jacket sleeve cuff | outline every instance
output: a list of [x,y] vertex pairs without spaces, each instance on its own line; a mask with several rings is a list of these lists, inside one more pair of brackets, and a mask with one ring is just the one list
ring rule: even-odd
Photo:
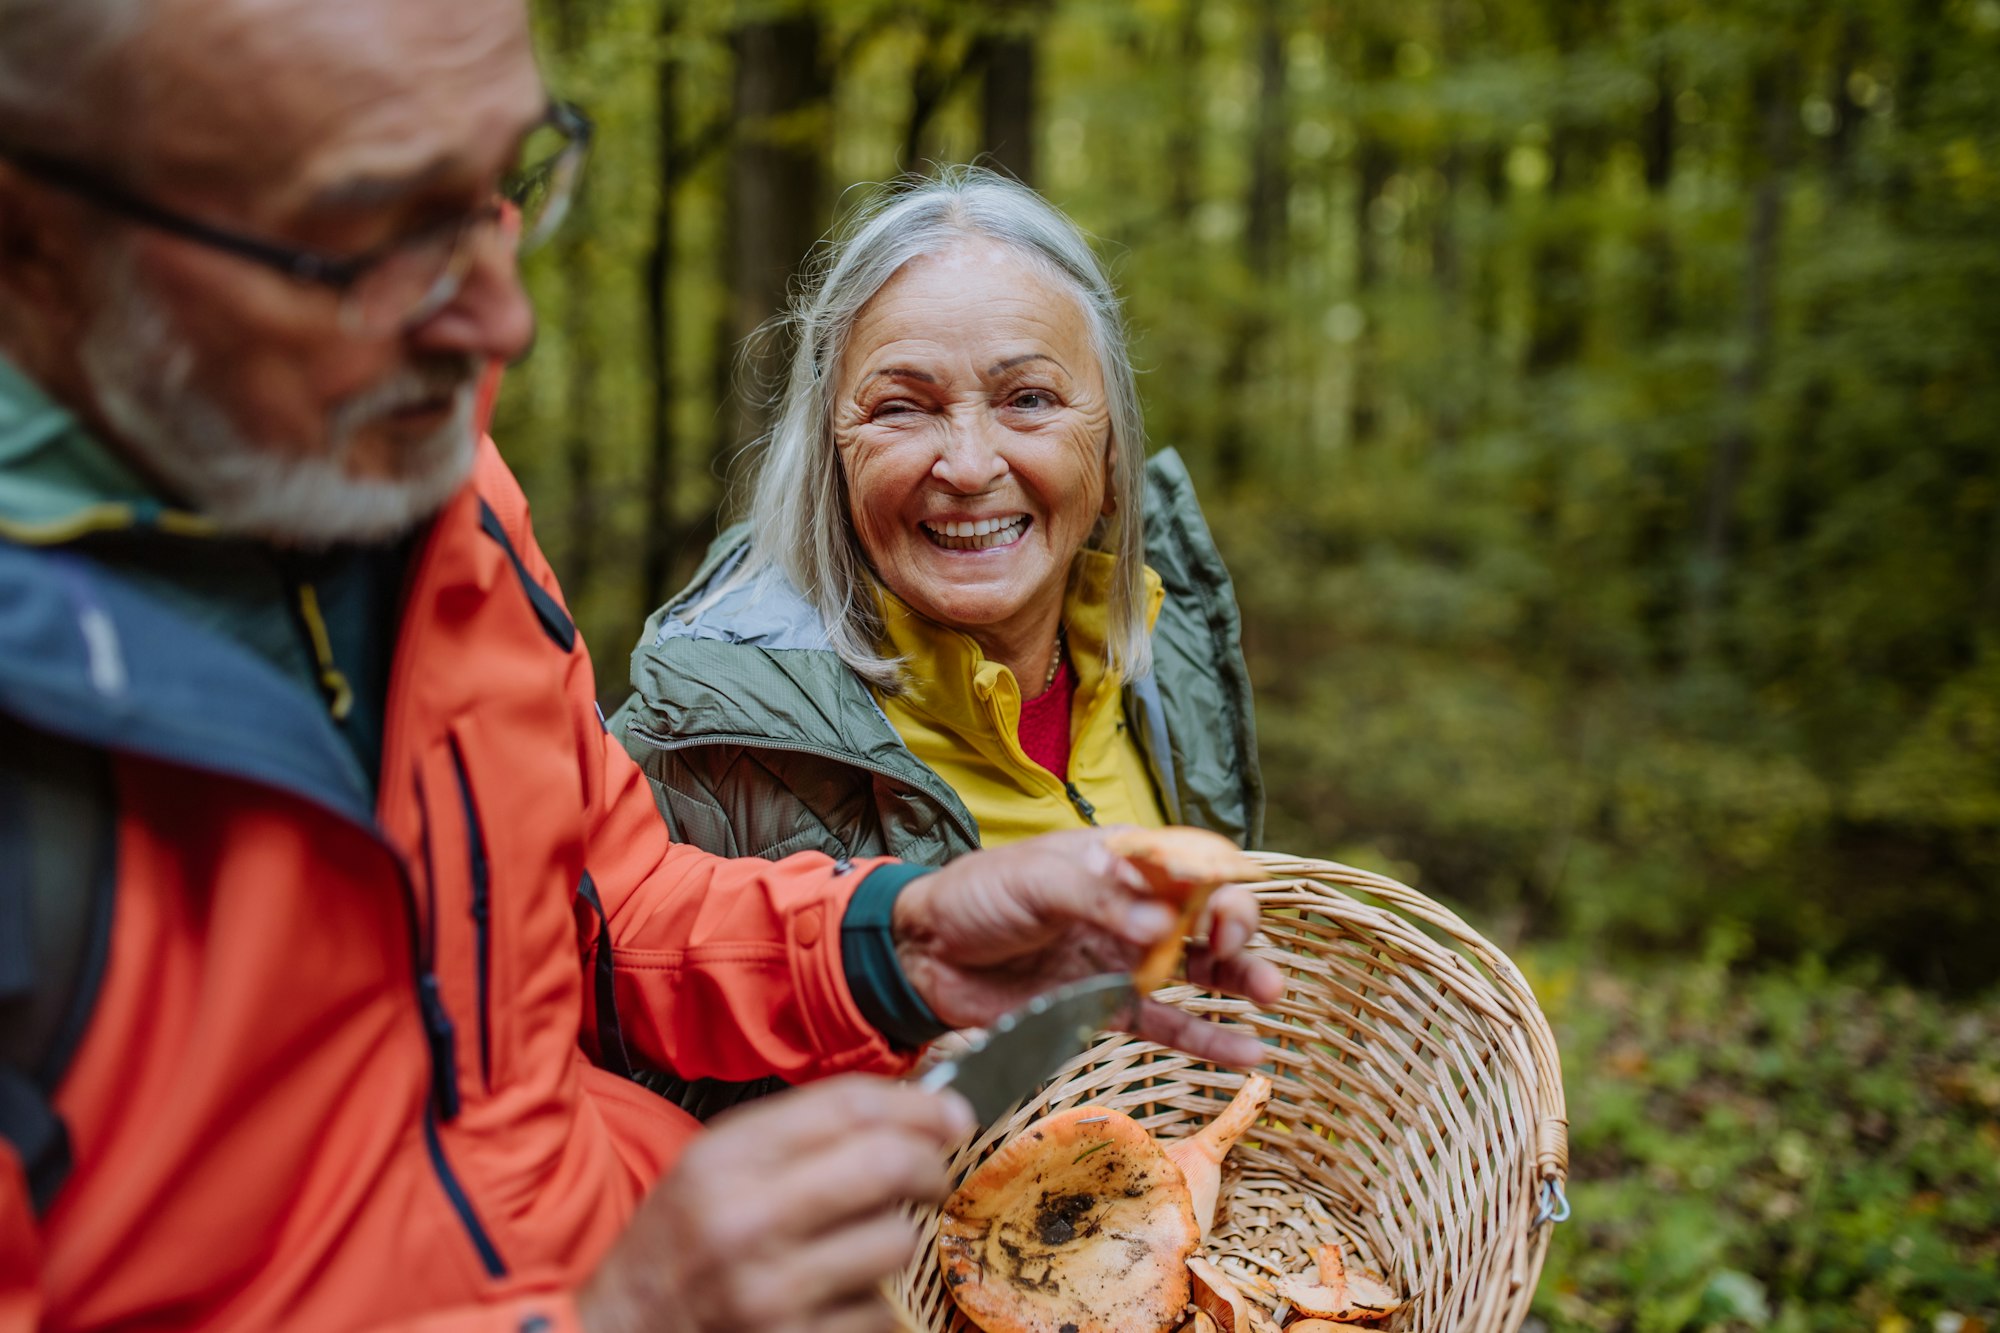
[[914,1051],[948,1031],[906,978],[895,950],[892,928],[894,905],[907,884],[932,871],[926,867],[890,862],[870,872],[855,889],[843,916],[841,930],[842,962],[848,989],[863,1017],[899,1051]]

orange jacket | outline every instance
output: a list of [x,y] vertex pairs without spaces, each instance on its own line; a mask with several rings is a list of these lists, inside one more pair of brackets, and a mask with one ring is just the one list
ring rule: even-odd
[[[46,1215],[36,1219],[18,1161],[0,1145],[0,1328],[559,1330],[574,1324],[569,1295],[696,1127],[682,1111],[596,1064],[600,994],[615,990],[617,1027],[633,1058],[692,1077],[807,1079],[847,1069],[898,1070],[903,1062],[861,1015],[843,977],[838,934],[848,897],[874,863],[726,861],[669,841],[643,777],[600,723],[589,664],[530,532],[520,489],[488,442],[472,483],[441,512],[412,565],[388,703],[380,793],[373,801],[331,757],[341,742],[314,702],[265,664],[63,551],[13,553],[62,567],[48,588],[0,607],[49,640],[48,659],[88,652],[92,670],[29,679],[10,704],[112,753],[118,810],[117,885],[108,960],[89,1028],[54,1099],[72,1138],[74,1169]],[[599,916],[578,888],[588,880],[602,905],[612,949],[600,955]]]

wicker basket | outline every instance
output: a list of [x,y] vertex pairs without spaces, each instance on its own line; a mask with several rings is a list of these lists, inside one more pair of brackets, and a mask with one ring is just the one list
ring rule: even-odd
[[[1383,1274],[1411,1299],[1392,1327],[1441,1333],[1488,1333],[1519,1328],[1528,1310],[1550,1238],[1549,1216],[1567,1171],[1564,1100],[1554,1039],[1529,987],[1512,961],[1448,910],[1395,881],[1330,862],[1258,854],[1279,878],[1257,889],[1265,913],[1259,949],[1287,971],[1287,992],[1268,1013],[1186,986],[1162,997],[1255,1029],[1269,1041],[1275,1093],[1268,1114],[1228,1158],[1216,1231],[1202,1251],[1232,1272],[1267,1277],[1310,1271],[1312,1249],[1340,1235],[1350,1242],[1347,1260]],[[1082,1102],[1122,1109],[1162,1139],[1193,1132],[1223,1107],[1243,1078],[1135,1038],[1107,1035],[1008,1119],[963,1149],[951,1165],[956,1180],[1033,1120]],[[936,1215],[923,1220],[919,1255],[891,1289],[907,1327],[932,1333],[971,1333],[944,1290],[936,1258]],[[1376,901],[1362,901],[1335,886],[1357,888]]]

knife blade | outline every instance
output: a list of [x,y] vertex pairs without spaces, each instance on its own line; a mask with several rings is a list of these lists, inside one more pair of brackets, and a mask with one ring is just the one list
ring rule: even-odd
[[1012,1107],[1038,1089],[1138,998],[1129,974],[1102,974],[1060,987],[1002,1016],[958,1055],[933,1067],[920,1078],[918,1085],[932,1092],[949,1088],[964,1096],[973,1108],[982,1129],[995,1123]]

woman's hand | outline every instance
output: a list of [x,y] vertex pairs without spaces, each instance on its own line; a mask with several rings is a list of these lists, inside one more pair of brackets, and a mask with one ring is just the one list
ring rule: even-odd
[[[967,856],[906,886],[895,904],[894,932],[903,971],[940,1020],[956,1028],[983,1026],[1045,991],[1089,975],[1130,971],[1149,947],[1179,927],[1174,909],[1150,895],[1146,882],[1133,866],[1104,847],[1105,829],[1056,833]],[[1268,1005],[1282,993],[1283,979],[1275,966],[1244,951],[1257,926],[1257,901],[1247,889],[1234,887],[1216,891],[1195,930],[1199,940],[1188,956],[1187,976],[1199,984]],[[1217,1063],[1247,1067],[1265,1058],[1260,1040],[1146,999],[1134,1028],[1140,1035]]]

